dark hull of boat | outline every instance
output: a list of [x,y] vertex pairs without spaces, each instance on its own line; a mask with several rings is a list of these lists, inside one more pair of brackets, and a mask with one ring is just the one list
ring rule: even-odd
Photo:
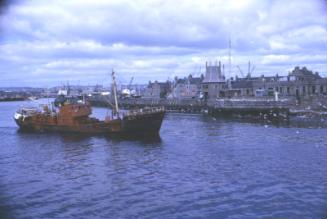
[[164,112],[155,112],[155,113],[140,115],[129,117],[125,117],[122,121],[122,130],[124,133],[135,134],[136,134],[159,133],[164,116]]

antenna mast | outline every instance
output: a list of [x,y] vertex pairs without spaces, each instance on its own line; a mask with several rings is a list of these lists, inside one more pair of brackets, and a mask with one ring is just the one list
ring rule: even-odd
[[[231,39],[229,36],[229,77],[231,78],[232,77],[231,72]],[[231,83],[232,82],[228,83],[228,87],[231,88]]]
[[229,37],[229,75],[231,78],[231,40]]
[[117,90],[116,83],[115,74],[114,70],[112,70],[112,74],[113,86],[114,97],[115,103],[115,113],[113,113],[119,116],[119,110],[117,96]]

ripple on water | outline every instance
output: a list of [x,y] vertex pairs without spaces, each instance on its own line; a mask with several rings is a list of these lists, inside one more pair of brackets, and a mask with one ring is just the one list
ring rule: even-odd
[[[0,157],[0,177],[1,193],[9,209],[19,218],[150,218],[292,218],[322,218],[326,215],[327,197],[326,155],[327,153],[325,129],[290,128],[269,126],[265,128],[261,124],[242,123],[220,119],[214,120],[201,115],[167,114],[161,130],[161,138],[153,141],[116,139],[98,136],[94,137],[87,137],[52,134],[28,134],[18,133],[14,124],[5,120],[6,128],[0,128],[0,138],[4,139],[1,144]],[[8,107],[4,114],[10,114],[12,110]]]

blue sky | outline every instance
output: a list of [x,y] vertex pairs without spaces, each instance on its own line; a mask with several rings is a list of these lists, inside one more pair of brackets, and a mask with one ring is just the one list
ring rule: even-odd
[[166,80],[175,76],[183,77],[189,74],[198,75],[204,72],[205,61],[219,60],[228,65],[228,41],[230,36],[232,44],[232,76],[240,75],[236,67],[238,64],[246,72],[248,59],[256,66],[254,75],[273,75],[277,74],[284,75],[296,65],[305,66],[327,77],[327,1],[323,0],[203,0],[199,1],[181,0],[132,0],[31,0],[10,2],[1,10],[0,37],[0,86],[55,86],[69,81],[73,84],[110,84],[109,72],[114,68],[121,83],[127,83],[133,75],[135,83],[146,83],[150,80]]

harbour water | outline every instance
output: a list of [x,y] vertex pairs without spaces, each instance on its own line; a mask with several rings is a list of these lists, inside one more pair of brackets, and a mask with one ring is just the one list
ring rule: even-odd
[[[114,139],[103,136],[82,136],[72,135],[19,133],[13,119],[13,115],[16,109],[27,102],[0,102],[0,218],[7,218],[327,218],[327,129],[323,127],[301,126],[276,126],[251,122],[244,122],[213,118],[199,114],[167,114],[164,120],[159,138],[149,139]],[[106,109],[96,108],[94,114],[98,117],[104,117]]]

